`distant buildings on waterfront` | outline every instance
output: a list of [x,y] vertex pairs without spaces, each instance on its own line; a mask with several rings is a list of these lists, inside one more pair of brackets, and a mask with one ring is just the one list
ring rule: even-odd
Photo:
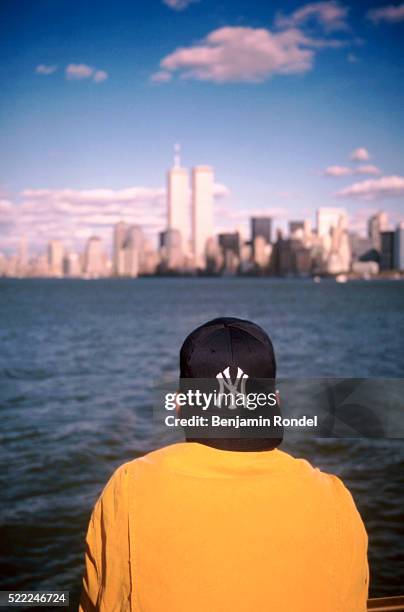
[[167,206],[166,229],[159,234],[156,247],[144,233],[141,225],[130,225],[123,219],[113,227],[112,253],[108,255],[101,239],[95,235],[89,238],[82,253],[67,251],[60,240],[49,240],[47,252],[35,257],[29,257],[27,242],[22,239],[17,253],[7,258],[0,253],[0,275],[12,277],[68,277],[73,278],[132,277],[156,275],[233,275],[278,276],[335,276],[349,274],[368,277],[381,273],[404,272],[404,223],[400,223],[393,231],[389,226],[386,213],[382,211],[368,218],[367,238],[350,231],[347,214],[343,208],[321,207],[316,212],[316,227],[312,228],[309,219],[290,220],[286,235],[278,229],[274,236],[273,217],[264,215],[250,217],[250,235],[244,238],[238,230],[215,234],[213,220],[214,172],[210,166],[198,166],[192,169],[190,182],[188,170],[181,166],[179,146],[175,150],[174,164],[167,174]]

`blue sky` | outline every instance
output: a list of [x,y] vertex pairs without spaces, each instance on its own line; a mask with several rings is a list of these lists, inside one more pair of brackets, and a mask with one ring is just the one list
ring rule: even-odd
[[180,141],[184,166],[208,163],[214,166],[217,184],[217,227],[245,227],[250,213],[273,214],[282,225],[286,219],[313,216],[318,205],[344,206],[351,215],[352,227],[360,228],[371,211],[387,209],[393,222],[400,220],[404,195],[403,90],[404,4],[376,2],[277,2],[156,0],[104,2],[53,0],[1,0],[3,30],[0,66],[2,93],[0,105],[0,250],[11,251],[24,234],[35,251],[51,237],[60,237],[70,246],[78,247],[93,232],[108,238],[112,224],[121,218],[144,225],[151,235],[163,226],[165,171],[171,162],[173,144]]

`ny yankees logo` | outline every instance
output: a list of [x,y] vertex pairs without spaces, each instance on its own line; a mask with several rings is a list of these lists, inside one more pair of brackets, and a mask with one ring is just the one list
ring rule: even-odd
[[[230,376],[230,367],[228,366],[224,370],[216,375],[219,383],[219,395],[217,403],[218,407],[221,407],[223,396],[226,398],[226,407],[232,409],[236,408],[237,405],[235,401],[237,395],[245,396],[245,392],[246,380],[248,376],[239,366],[237,369],[237,373],[234,382],[232,380]],[[230,395],[230,404],[227,404],[228,395]],[[225,393],[225,388],[228,392],[228,394]]]

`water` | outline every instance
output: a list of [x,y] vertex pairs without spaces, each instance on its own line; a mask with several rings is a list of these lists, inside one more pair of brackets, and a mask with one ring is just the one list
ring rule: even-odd
[[[0,556],[1,589],[68,589],[76,602],[80,590],[84,537],[91,507],[116,466],[163,443],[162,433],[154,431],[150,419],[151,388],[160,375],[176,375],[179,347],[186,334],[202,322],[217,316],[230,315],[250,318],[263,326],[272,336],[277,354],[279,376],[402,377],[404,369],[404,282],[342,283],[259,279],[159,279],[82,281],[78,280],[0,280],[0,342],[1,461]],[[282,448],[342,477],[352,492],[369,531],[372,596],[399,594],[404,591],[404,442],[400,440],[304,440]]]

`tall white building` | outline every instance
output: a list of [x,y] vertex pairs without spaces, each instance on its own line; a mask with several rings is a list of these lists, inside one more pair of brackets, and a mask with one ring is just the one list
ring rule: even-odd
[[81,264],[80,257],[76,252],[71,252],[67,254],[65,259],[66,263],[66,275],[69,277],[81,277]]
[[48,268],[50,276],[61,277],[63,274],[63,270],[64,248],[62,242],[58,240],[51,240],[48,245]]
[[131,277],[137,277],[142,270],[144,243],[144,237],[143,232],[140,226],[134,225],[127,230],[127,236],[124,249],[125,259],[125,275]]
[[337,228],[341,222],[341,218],[343,219],[343,223],[345,226],[347,219],[347,214],[344,208],[340,208],[322,207],[317,210],[317,233],[319,237],[330,236],[332,228]]
[[321,242],[321,246],[323,250],[323,267],[325,272],[332,274],[337,274],[349,271],[351,263],[351,251],[349,243],[347,228],[348,224],[347,214],[344,208],[334,208],[322,207],[317,210],[317,235]]
[[116,224],[114,228],[113,245],[113,273],[117,276],[121,276],[125,274],[125,256],[124,249],[127,233],[127,225],[122,220]]
[[213,225],[213,199],[214,177],[213,169],[208,166],[196,166],[192,172],[192,249],[196,267],[204,268],[206,261],[206,246],[207,240],[214,234]]
[[92,236],[87,242],[85,256],[85,275],[89,278],[97,278],[105,275],[106,269],[106,260],[101,239],[96,236]]
[[180,150],[179,145],[175,145],[175,149],[174,166],[167,172],[167,214],[168,212],[167,225],[168,229],[180,231],[181,240],[184,250],[186,251],[189,243],[190,227],[190,207],[189,178],[187,169],[181,167],[180,158]]

